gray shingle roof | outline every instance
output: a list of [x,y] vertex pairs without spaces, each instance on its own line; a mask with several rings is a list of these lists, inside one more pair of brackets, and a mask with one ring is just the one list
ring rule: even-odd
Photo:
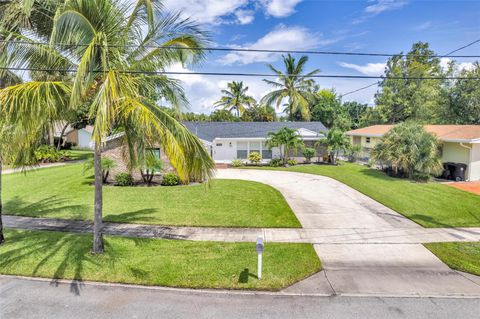
[[267,137],[269,132],[275,132],[282,128],[286,127],[294,129],[300,129],[302,128],[316,132],[324,132],[328,129],[320,122],[184,122],[183,124],[192,132],[196,134],[201,139],[211,142],[216,138],[242,138]]

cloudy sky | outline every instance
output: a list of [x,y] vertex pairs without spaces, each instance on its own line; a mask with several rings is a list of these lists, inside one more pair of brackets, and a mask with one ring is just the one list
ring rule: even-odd
[[[408,51],[415,41],[428,41],[437,54],[444,54],[480,38],[480,1],[357,0],[353,1],[285,0],[165,0],[167,10],[179,11],[197,21],[211,33],[213,45],[219,47],[290,50],[310,50],[396,53]],[[271,89],[259,78],[188,75],[178,76],[184,83],[191,105],[190,110],[199,113],[210,113],[214,102],[220,98],[220,90],[231,80],[243,80],[248,86],[252,95],[258,99]],[[173,71],[231,72],[242,73],[268,72],[265,64],[270,63],[281,68],[281,55],[266,53],[211,52],[200,66],[179,66],[172,67]],[[385,57],[333,56],[311,56],[306,69],[321,69],[323,74],[362,75],[379,75],[383,73]],[[318,83],[324,88],[334,88],[339,93],[345,93],[373,83],[373,79],[318,79]],[[343,99],[372,104],[376,86],[347,96]],[[480,55],[480,43],[457,53],[464,55]],[[464,67],[468,67],[473,59],[457,59]]]

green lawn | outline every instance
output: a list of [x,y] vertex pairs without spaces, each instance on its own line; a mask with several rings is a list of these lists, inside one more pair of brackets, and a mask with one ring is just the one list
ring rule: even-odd
[[0,274],[6,274],[65,279],[69,279],[178,287],[275,290],[281,289],[321,270],[321,264],[311,244],[284,244],[266,243],[263,258],[264,264],[262,280],[257,280],[257,256],[254,243],[234,243],[200,242],[152,239],[139,239],[116,237],[105,237],[106,253],[100,256],[91,255],[92,235],[84,235],[54,232],[41,232],[6,230],[7,241],[4,246],[0,246]]
[[450,267],[450,268],[480,276],[480,242],[463,243],[459,242],[457,243],[436,243],[426,244],[425,246]]
[[287,168],[262,168],[266,169],[275,169],[316,174],[331,177],[357,190],[425,227],[480,227],[480,196],[459,190],[449,186],[433,182],[427,183],[418,183],[403,179],[389,177],[382,172],[362,165],[347,163],[343,163],[339,166],[325,165],[300,165]]
[[65,152],[67,156],[68,156],[70,160],[85,160],[91,157],[93,157],[93,155],[92,151],[86,150],[68,150],[66,151]]
[[[260,183],[235,180],[215,180],[208,186],[200,185],[169,187],[122,187],[105,186],[104,191],[104,220],[117,222],[186,226],[261,227],[302,227],[280,192],[269,186]],[[42,169],[24,174],[18,173],[4,176],[4,202],[6,214],[39,217],[79,219],[93,219],[93,195],[92,176],[83,174],[83,164],[74,164],[66,166]]]

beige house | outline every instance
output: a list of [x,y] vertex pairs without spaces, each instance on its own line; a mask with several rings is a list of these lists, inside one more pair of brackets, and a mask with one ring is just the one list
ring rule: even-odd
[[[430,133],[434,134],[439,140],[443,142],[442,149],[442,161],[445,163],[459,163],[467,165],[466,176],[466,180],[475,181],[480,179],[480,125],[426,125],[425,130]],[[368,158],[371,150],[393,126],[394,125],[376,125],[349,131],[347,134],[351,138],[351,142],[355,145],[360,145],[362,148],[361,157]]]

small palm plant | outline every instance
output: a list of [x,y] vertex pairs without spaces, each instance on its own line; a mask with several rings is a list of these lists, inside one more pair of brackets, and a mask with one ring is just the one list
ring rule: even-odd
[[284,165],[287,164],[288,157],[291,152],[295,152],[299,149],[305,147],[302,139],[296,130],[285,127],[276,132],[272,132],[268,133],[267,146],[271,149],[274,147],[279,147],[280,157]]

